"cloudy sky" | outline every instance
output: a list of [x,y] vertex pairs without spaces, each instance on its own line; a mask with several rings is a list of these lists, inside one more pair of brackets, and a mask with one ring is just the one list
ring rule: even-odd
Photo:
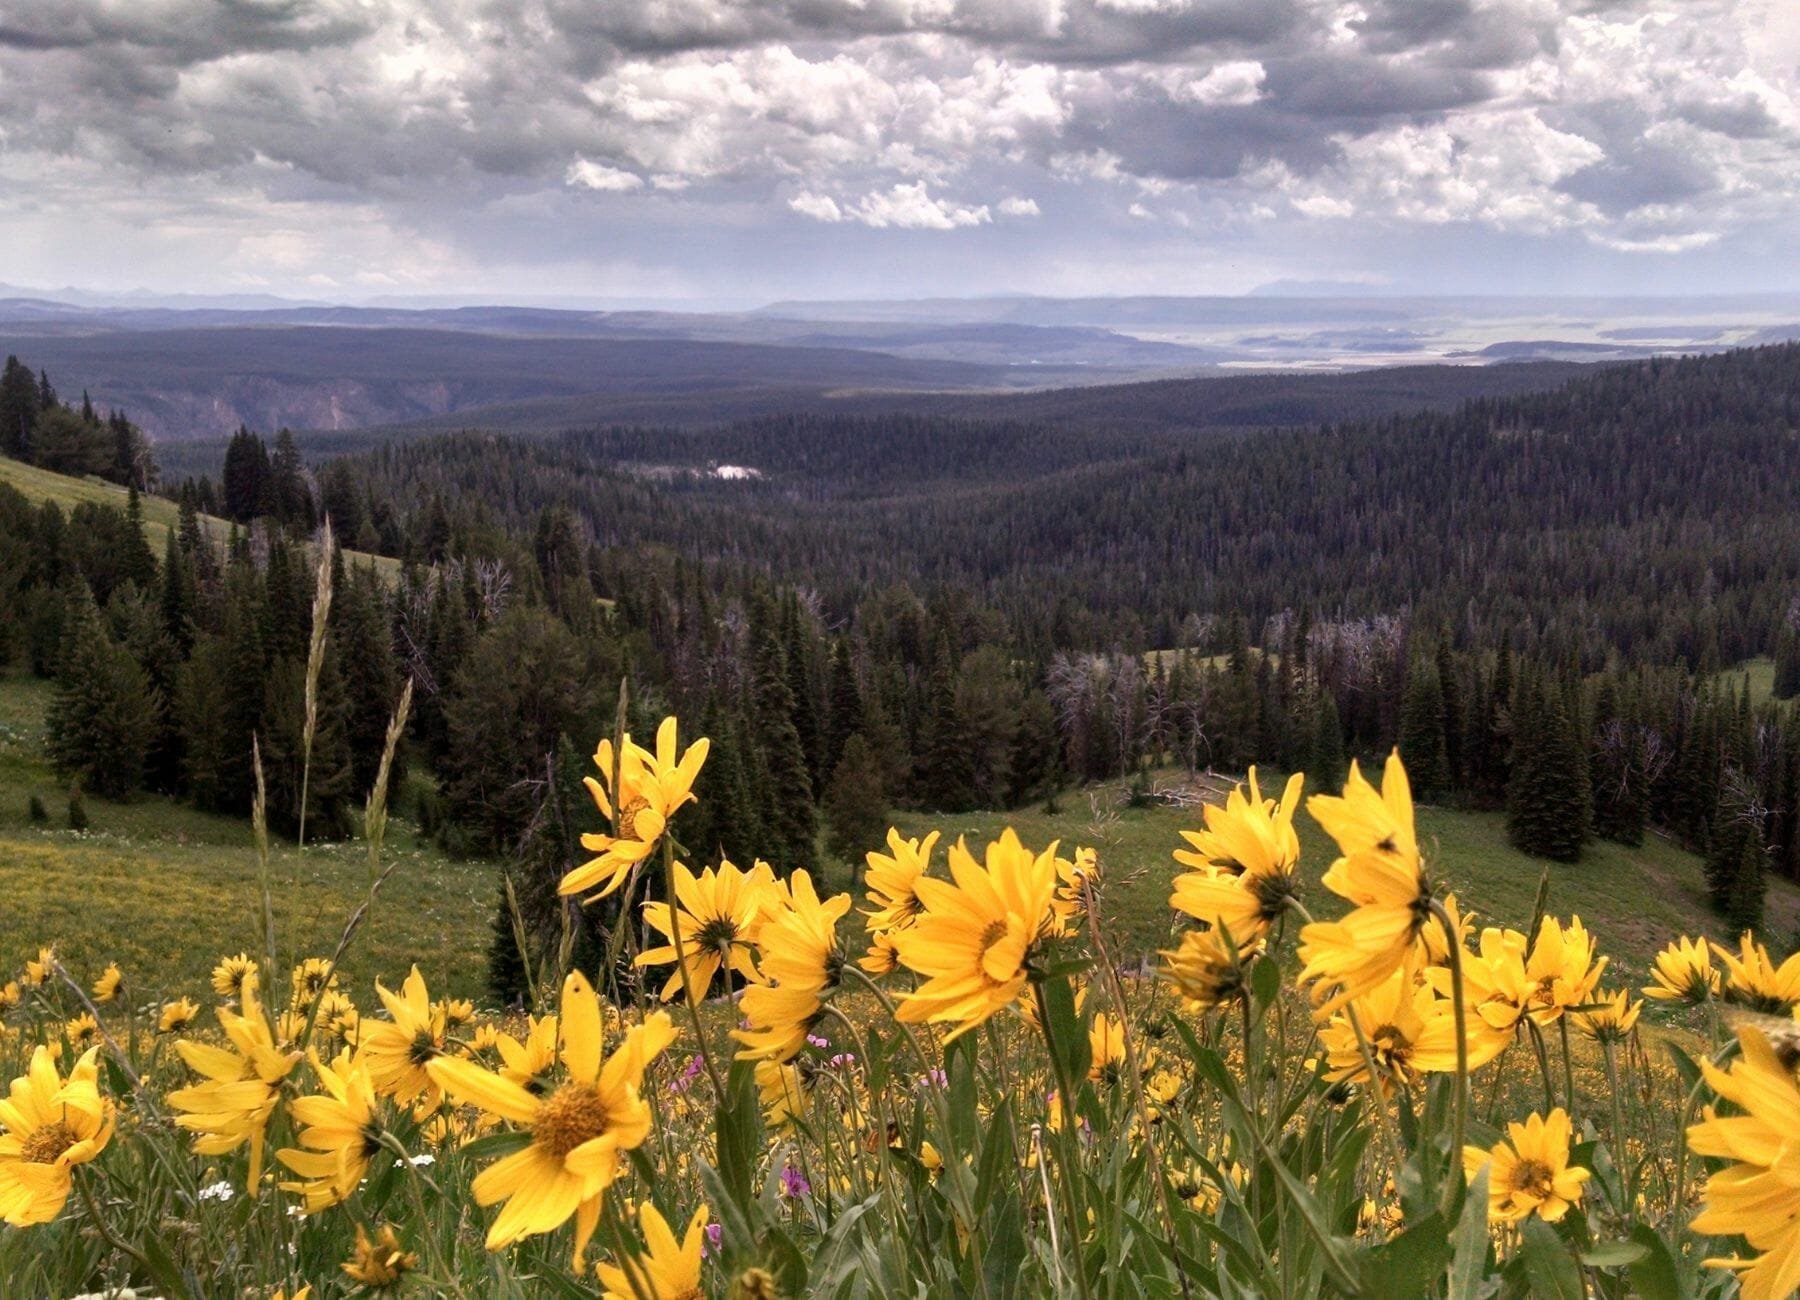
[[752,302],[776,298],[994,293],[1241,292],[1272,281],[1358,282],[1410,290],[1670,292],[1800,287],[1800,5],[1788,0],[477,0],[0,0],[0,282],[361,300],[376,295],[655,297]]

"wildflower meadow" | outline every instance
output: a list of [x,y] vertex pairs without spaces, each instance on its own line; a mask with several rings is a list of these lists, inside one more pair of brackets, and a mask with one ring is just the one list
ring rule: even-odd
[[[1676,937],[1641,990],[1609,984],[1603,939],[1541,901],[1528,931],[1482,926],[1476,901],[1442,892],[1416,832],[1406,770],[1395,754],[1374,784],[1354,766],[1342,791],[1308,793],[1298,773],[1272,798],[1255,772],[1170,848],[1171,946],[1145,961],[1108,944],[1106,861],[1091,848],[890,836],[869,854],[863,896],[822,895],[809,873],[759,861],[691,871],[677,830],[709,743],[682,744],[672,717],[646,749],[621,732],[597,745],[589,860],[561,882],[572,900],[622,899],[603,964],[567,969],[567,947],[529,972],[529,1005],[497,1010],[434,995],[416,969],[390,987],[344,988],[337,969],[384,885],[385,771],[367,804],[369,891],[332,953],[286,953],[268,910],[224,944],[210,986],[147,997],[117,965],[84,987],[47,946],[0,990],[8,1094],[0,1113],[0,1273],[6,1294],[306,1297],[384,1293],[460,1296],[1072,1296],[1786,1296],[1800,1283],[1800,1089],[1794,1077],[1800,957],[1777,965],[1750,935],[1734,950]],[[1338,845],[1321,875],[1301,862],[1295,820],[1305,810]],[[1685,1008],[1677,1029],[1644,1038],[1641,997]]]

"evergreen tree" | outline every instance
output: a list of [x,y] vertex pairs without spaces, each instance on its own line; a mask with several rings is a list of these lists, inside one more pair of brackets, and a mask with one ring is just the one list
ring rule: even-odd
[[1060,784],[1062,773],[1062,748],[1054,712],[1047,696],[1040,689],[1026,692],[1019,709],[1018,724],[1012,748],[1013,758],[1006,800],[1008,807],[1017,807],[1041,796],[1046,796]]
[[[579,843],[582,832],[596,829],[598,815],[581,781],[592,770],[591,761],[581,755],[567,735],[559,735],[537,761],[536,776],[530,785],[535,801],[511,854],[509,867],[526,936],[526,950],[519,958],[549,977],[547,982],[554,988],[566,938],[569,967],[589,973],[600,988],[613,986],[615,974],[631,979],[630,969],[615,973],[603,971],[606,931],[619,923],[623,901],[620,892],[587,906],[558,894],[558,885],[565,874],[591,855]],[[489,953],[506,956],[497,940],[502,917],[495,916],[496,941]],[[502,893],[499,906],[510,932],[511,916]],[[490,967],[490,982],[506,973]]]
[[841,636],[833,644],[829,663],[828,722],[824,753],[827,769],[834,771],[849,736],[862,730],[863,703],[847,639]]
[[75,476],[104,476],[113,464],[113,449],[110,437],[101,425],[83,420],[80,414],[61,405],[39,409],[31,430],[31,458],[33,462],[55,472]]
[[[372,788],[385,746],[387,725],[397,704],[402,686],[399,663],[393,648],[382,588],[371,568],[354,569],[336,588],[332,612],[333,636],[345,664],[358,666],[344,678],[347,692],[346,732],[351,756],[353,791],[360,795]],[[389,781],[397,788],[405,779],[404,743],[396,753]]]
[[1665,801],[1665,814],[1669,827],[1685,846],[1704,853],[1720,806],[1721,744],[1715,700],[1709,684],[1694,698],[1686,728],[1678,740]]
[[487,954],[486,986],[489,995],[497,1005],[504,1007],[522,1007],[530,991],[525,959],[519,948],[517,928],[503,875],[497,898]]
[[116,558],[118,580],[135,584],[140,591],[148,592],[156,590],[158,574],[156,562],[145,533],[142,503],[135,484],[129,487],[125,518],[126,526],[120,538],[120,552]]
[[1449,787],[1457,789],[1465,788],[1468,777],[1464,744],[1467,723],[1462,687],[1452,646],[1450,629],[1446,626],[1440,631],[1436,652],[1436,672],[1442,704],[1446,767]]
[[346,724],[347,697],[335,650],[328,641],[316,687],[316,726],[308,764],[304,745],[306,660],[280,654],[272,661],[267,672],[261,736],[261,752],[267,788],[269,825],[283,834],[295,834],[300,826],[303,791],[306,803],[304,826],[312,841],[342,838],[349,833],[353,771]]
[[1761,848],[1761,833],[1745,800],[1741,798],[1727,798],[1720,801],[1708,839],[1708,844],[1703,860],[1703,872],[1711,901],[1716,909],[1727,913],[1732,905],[1736,879],[1744,859],[1746,846],[1755,841]]
[[302,462],[292,432],[284,427],[278,431],[270,460],[265,502],[266,510],[284,523],[310,532],[314,522],[311,496],[306,484]]
[[972,739],[957,696],[955,667],[947,638],[940,633],[935,651],[929,688],[927,711],[921,736],[916,789],[924,806],[939,813],[958,813],[972,809],[977,803],[977,779],[972,752]]
[[224,812],[247,802],[248,790],[242,779],[242,769],[247,768],[248,740],[234,720],[229,676],[234,666],[231,642],[222,634],[202,634],[197,638],[177,677],[178,718],[181,731],[181,782],[190,799],[199,809]]
[[761,816],[752,796],[746,766],[745,730],[737,716],[725,714],[710,701],[702,717],[701,733],[711,737],[711,749],[695,786],[697,802],[681,812],[685,821],[681,835],[693,854],[695,866],[715,865],[724,857],[746,864],[775,852],[767,848]]
[[541,803],[545,767],[565,733],[595,734],[601,724],[590,683],[590,664],[581,644],[566,627],[540,608],[520,606],[509,611],[479,637],[453,683],[444,709],[449,738],[442,769],[447,810],[466,835],[469,849],[505,852],[516,845]]
[[1510,841],[1524,852],[1565,862],[1577,861],[1590,826],[1591,803],[1587,757],[1561,693],[1554,685],[1534,683],[1524,687],[1529,709],[1518,711],[1520,724],[1516,733],[1511,777],[1507,798],[1507,828]]
[[142,669],[127,650],[110,640],[85,586],[72,593],[64,618],[56,690],[46,716],[47,750],[58,772],[114,800],[127,798],[141,786],[150,749],[156,737],[160,702]]
[[867,851],[880,846],[887,821],[887,805],[881,782],[880,768],[862,733],[855,733],[848,740],[826,791],[824,809],[827,825],[827,849],[834,856],[851,866],[854,879]]
[[1426,802],[1440,797],[1451,788],[1451,772],[1446,750],[1446,717],[1439,670],[1435,664],[1417,659],[1410,671],[1400,720],[1399,747],[1415,795]]
[[1342,727],[1334,693],[1327,687],[1318,690],[1317,724],[1312,754],[1313,767],[1308,771],[1311,787],[1322,792],[1334,792],[1342,786],[1347,773],[1347,766]]
[[763,812],[767,846],[778,859],[772,863],[782,875],[800,868],[816,870],[817,813],[806,758],[794,720],[795,703],[789,683],[785,658],[773,627],[773,611],[767,611],[757,620],[752,671],[752,720],[762,788],[758,802]]
[[166,532],[159,596],[159,605],[164,627],[183,656],[191,649],[194,632],[195,602],[190,561],[181,549],[174,527],[169,527]]
[[1727,923],[1734,934],[1759,929],[1763,924],[1766,887],[1765,872],[1766,854],[1759,835],[1753,834],[1744,837],[1738,860],[1729,885],[1725,909]]
[[1773,697],[1779,700],[1790,699],[1800,694],[1800,632],[1795,629],[1793,614],[1782,621],[1777,638],[1774,656]]
[[29,368],[23,365],[16,356],[9,355],[0,374],[0,454],[27,460],[32,458],[32,433],[38,413],[36,382]]
[[223,506],[226,517],[244,524],[268,513],[272,468],[266,445],[260,437],[241,425],[228,444],[223,469]]

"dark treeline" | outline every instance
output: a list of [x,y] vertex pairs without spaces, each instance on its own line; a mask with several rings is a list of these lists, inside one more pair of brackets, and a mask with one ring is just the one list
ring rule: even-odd
[[102,417],[84,392],[78,408],[62,402],[45,372],[35,374],[15,356],[8,356],[0,373],[0,454],[60,473],[81,476],[96,476],[146,491],[155,484],[158,471],[147,441],[122,411],[111,411]]
[[[449,527],[526,529],[545,507],[564,506],[605,547],[652,542],[809,584],[836,621],[871,587],[899,582],[964,591],[999,610],[1029,650],[1170,647],[1190,614],[1238,610],[1256,625],[1287,608],[1311,608],[1334,619],[1405,610],[1474,644],[1508,636],[1596,670],[1616,655],[1662,664],[1769,653],[1800,565],[1800,347],[1786,346],[1597,370],[1552,393],[1471,401],[1460,408],[1362,424],[1225,437],[1171,450],[1151,437],[899,418],[851,420],[796,416],[701,432],[600,430],[541,443],[470,435],[377,450],[352,461],[375,501],[416,501],[415,511],[448,512]],[[749,467],[762,477],[720,479],[716,466]]]
[[[351,543],[400,558],[385,576],[337,556],[306,826],[339,834],[368,785],[394,699],[410,677],[418,700],[409,748],[417,819],[451,848],[567,863],[592,815],[578,782],[628,680],[631,730],[645,740],[668,711],[715,746],[679,835],[697,859],[762,856],[786,870],[867,847],[897,803],[949,812],[1050,799],[1068,782],[1130,775],[1147,798],[1153,766],[1305,768],[1320,786],[1398,743],[1425,799],[1507,809],[1514,841],[1547,858],[1574,859],[1592,835],[1630,841],[1657,827],[1706,854],[1717,904],[1743,921],[1759,913],[1764,873],[1800,874],[1800,718],[1718,686],[1720,665],[1773,652],[1781,695],[1800,687],[1800,521],[1793,431],[1800,348],[1780,348],[1601,371],[1552,395],[1472,402],[1457,412],[1168,449],[1088,437],[1115,459],[1082,465],[1083,436],[946,422],[773,420],[698,435],[604,431],[539,445],[470,436],[383,450],[307,472],[245,432],[224,485],[184,484],[182,521],[153,555],[134,512],[82,505],[69,515],[0,490],[1,654],[60,680],[49,725],[54,759],[71,778],[113,796],[148,787],[227,812],[248,805],[251,736],[261,744],[277,828],[299,824],[299,752],[318,519]],[[548,870],[526,871],[521,892],[535,916],[557,916]],[[200,517],[209,502],[246,521],[221,542]],[[721,481],[717,465],[750,465],[763,478]]]

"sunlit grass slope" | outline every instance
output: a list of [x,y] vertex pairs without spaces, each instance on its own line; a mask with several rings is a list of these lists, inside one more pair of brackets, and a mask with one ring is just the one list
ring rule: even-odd
[[[199,994],[218,956],[257,946],[261,921],[257,856],[249,823],[207,814],[149,794],[122,805],[86,795],[87,832],[67,829],[67,791],[43,759],[42,722],[52,687],[16,674],[0,678],[0,971],[15,971],[40,943],[57,942],[72,973],[95,976],[114,959],[144,993]],[[463,996],[479,996],[484,982],[486,944],[497,878],[492,863],[450,861],[398,819],[390,822],[386,861],[402,859],[344,964],[349,986],[365,993],[376,976],[395,986],[415,960],[435,989]],[[364,844],[309,846],[303,854],[277,843],[272,863],[273,899],[281,959],[332,952],[346,919],[366,894],[369,876]],[[42,798],[51,817],[48,826],[32,825],[27,812],[33,793]]]

